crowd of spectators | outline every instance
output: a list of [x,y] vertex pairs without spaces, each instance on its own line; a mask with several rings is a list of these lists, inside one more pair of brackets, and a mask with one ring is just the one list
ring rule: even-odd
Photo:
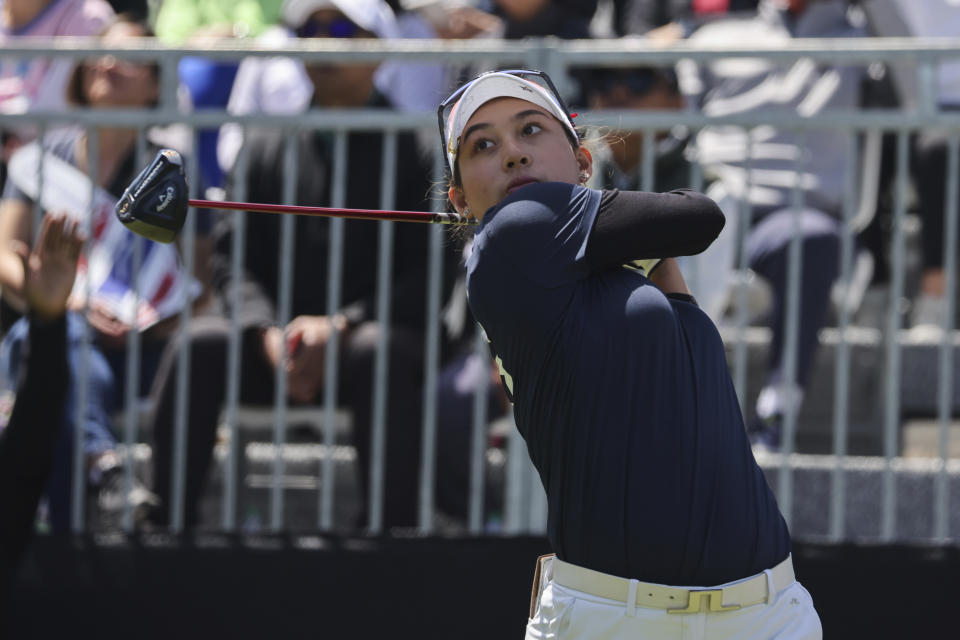
[[[75,429],[82,430],[88,487],[107,511],[132,502],[144,527],[169,525],[180,345],[189,340],[191,385],[187,413],[186,526],[202,523],[198,508],[211,463],[225,388],[233,287],[241,290],[241,402],[268,405],[274,401],[277,368],[285,369],[288,401],[297,405],[323,402],[326,349],[339,348],[338,403],[350,411],[363,495],[371,463],[372,389],[379,338],[388,344],[388,425],[384,524],[389,527],[416,525],[422,424],[428,231],[425,225],[396,225],[389,321],[376,315],[378,226],[368,221],[344,223],[341,307],[333,314],[327,308],[328,246],[336,224],[322,218],[248,217],[242,279],[235,283],[230,266],[234,228],[227,214],[198,220],[194,275],[181,274],[197,315],[182,335],[174,312],[143,323],[74,296],[66,315],[67,401],[47,487],[48,518],[54,530],[67,530]],[[694,132],[677,126],[645,141],[644,132],[618,130],[590,138],[599,167],[590,185],[599,188],[670,190],[691,186],[692,164],[698,164],[704,189],[720,203],[729,221],[723,237],[700,260],[700,302],[719,324],[725,321],[729,275],[741,262],[768,283],[772,294],[766,320],[773,329],[764,386],[745,411],[755,446],[777,451],[784,416],[799,411],[822,329],[830,318],[831,290],[838,276],[847,167],[859,165],[861,142],[854,133],[712,126]],[[168,0],[154,3],[96,0],[0,0],[0,43],[21,36],[100,35],[107,46],[155,32],[166,45],[202,46],[208,37],[250,39],[277,49],[296,38],[645,38],[665,45],[682,40],[711,47],[738,42],[783,43],[792,38],[890,35],[861,3],[836,0]],[[725,115],[761,110],[810,116],[834,108],[890,107],[900,99],[893,77],[875,68],[800,61],[717,60],[707,64],[571,69],[568,100],[576,108],[607,111],[680,110]],[[442,62],[308,63],[285,57],[223,61],[200,56],[179,61],[180,108],[296,116],[312,108],[433,110],[457,80],[479,69]],[[329,132],[246,128],[230,124],[198,132],[181,150],[199,169],[201,191],[235,200],[285,202],[286,144],[291,140],[297,173],[293,204],[330,205],[334,196],[334,138]],[[439,508],[459,519],[466,515],[473,387],[495,374],[472,350],[474,340],[459,274],[468,243],[450,240],[443,251],[444,328],[439,383]],[[98,188],[115,200],[145,162],[135,129],[48,130],[41,141],[33,126],[2,130],[0,244],[14,239],[29,245],[35,233],[34,204],[55,214],[52,204],[17,178],[15,155],[36,146],[95,178]],[[0,54],[0,113],[66,109],[70,106],[152,108],[162,86],[157,66],[107,58],[77,63],[64,59],[15,59]],[[914,187],[923,230],[922,277],[909,325],[928,328],[943,321],[945,282],[942,252],[946,137],[935,130],[915,135]],[[137,483],[127,495],[114,423],[124,385],[128,331],[142,332],[140,395],[151,400],[152,491]],[[0,366],[13,392],[36,329],[28,317],[23,265],[16,253],[0,245],[2,343]],[[431,172],[435,132],[398,135],[394,209],[428,210],[436,180]],[[347,137],[346,181],[341,206],[376,209],[381,206],[383,134],[353,131]],[[801,233],[802,265],[796,363],[786,370],[788,250],[797,229]],[[873,254],[873,286],[884,286],[886,246],[873,240],[887,224],[882,211],[861,235],[862,250]],[[289,309],[280,309],[280,269],[287,250],[292,251],[293,279]],[[94,232],[91,246],[107,245],[116,259],[129,260],[133,239],[119,243]],[[489,417],[503,416],[509,409],[494,384],[489,397]],[[86,414],[77,417],[73,389],[87,379]],[[798,169],[804,205],[796,221],[791,200]],[[644,149],[653,150],[653,183],[643,184]],[[946,110],[960,103],[948,80],[939,101]],[[161,130],[150,131],[148,153],[167,143]],[[283,224],[293,224],[292,245],[283,249]],[[91,165],[89,138],[95,136],[97,165]],[[236,160],[243,152],[250,160],[242,174]],[[80,354],[89,330],[92,348]],[[352,526],[364,527],[366,512]]]

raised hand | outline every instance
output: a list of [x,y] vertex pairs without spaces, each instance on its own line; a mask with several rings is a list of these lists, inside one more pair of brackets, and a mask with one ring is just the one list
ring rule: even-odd
[[32,313],[43,319],[52,319],[64,314],[76,275],[78,259],[84,243],[84,238],[76,223],[65,214],[46,214],[43,220],[39,237],[32,250],[20,241],[13,241],[11,248],[22,260],[24,276],[24,296]]

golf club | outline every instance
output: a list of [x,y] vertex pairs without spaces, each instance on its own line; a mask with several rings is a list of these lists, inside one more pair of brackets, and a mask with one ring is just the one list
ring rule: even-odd
[[476,220],[468,219],[456,213],[351,209],[189,199],[182,158],[178,152],[170,149],[162,149],[155,158],[134,180],[122,195],[115,208],[118,219],[133,232],[158,242],[171,243],[184,225],[188,207],[282,214],[307,215],[355,219],[415,222],[445,224],[476,224]]

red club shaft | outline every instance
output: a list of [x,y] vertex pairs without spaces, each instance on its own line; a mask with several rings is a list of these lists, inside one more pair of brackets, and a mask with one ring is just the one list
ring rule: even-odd
[[442,213],[403,211],[352,209],[253,203],[190,199],[188,205],[197,208],[249,211],[267,213],[305,215],[373,220],[383,220],[449,224],[475,224],[475,222],[455,213]]

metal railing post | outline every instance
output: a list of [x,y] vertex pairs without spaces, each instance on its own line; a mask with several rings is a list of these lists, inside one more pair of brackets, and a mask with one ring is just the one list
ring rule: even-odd
[[[191,337],[190,332],[192,308],[188,287],[183,287],[179,331],[180,340],[177,367],[174,427],[174,449],[170,515],[171,529],[176,533],[182,532],[185,524],[185,501],[188,445],[187,438],[187,426],[190,393],[189,384],[191,353]],[[195,244],[196,226],[195,211],[191,210],[187,216],[183,231],[181,247],[185,271],[192,275],[194,271]],[[199,163],[195,160],[187,166],[189,183],[192,193],[199,195]],[[197,133],[195,129],[191,132],[196,146]]]
[[843,463],[846,456],[849,418],[848,399],[850,368],[850,351],[847,332],[850,321],[850,311],[848,302],[849,290],[851,285],[854,242],[854,234],[851,224],[856,212],[855,186],[856,182],[856,137],[851,135],[843,214],[844,224],[842,228],[840,255],[840,282],[845,296],[839,306],[838,319],[838,337],[835,356],[836,364],[834,391],[833,452],[835,463],[831,475],[830,538],[835,541],[842,540],[845,529],[846,495],[846,479]]
[[[388,434],[386,422],[391,331],[390,322],[392,283],[391,278],[394,248],[394,227],[391,221],[378,222],[379,254],[378,258],[376,314],[378,330],[373,382],[370,466],[370,484],[368,500],[369,525],[370,533],[379,534],[383,528],[384,486]],[[393,209],[395,200],[397,161],[397,131],[390,131],[383,136],[383,159],[381,167],[380,205],[383,210]]]
[[[437,421],[437,387],[440,350],[440,316],[442,289],[442,256],[444,236],[444,227],[435,224],[429,231],[429,247],[428,278],[426,284],[428,290],[423,403],[423,424],[421,450],[421,463],[418,528],[421,533],[430,533],[433,529],[435,489]],[[445,175],[444,165],[445,159],[437,152],[434,157],[433,169],[434,183],[440,183]],[[435,211],[442,211],[445,205],[441,198],[437,196],[433,207]]]
[[941,543],[949,541],[949,477],[947,471],[949,456],[949,432],[953,403],[952,393],[954,378],[954,338],[956,298],[957,239],[958,235],[960,198],[958,183],[960,179],[960,139],[955,135],[948,138],[947,151],[944,239],[945,306],[942,321],[943,332],[940,345],[938,403],[938,471],[935,482],[934,501],[934,540]]
[[[126,370],[124,386],[124,406],[125,410],[123,431],[125,456],[124,473],[124,494],[128,497],[133,489],[135,477],[134,468],[135,464],[134,449],[138,428],[140,388],[141,340],[140,331],[132,330],[127,333],[126,342]],[[132,239],[133,307],[139,311],[141,287],[142,282],[140,275],[143,258],[145,239],[135,235]],[[122,515],[122,528],[129,533],[134,529],[134,519],[133,506],[129,500],[125,500]],[[148,163],[145,132],[142,128],[138,130],[136,156],[140,165]]]
[[896,534],[896,520],[897,490],[894,466],[899,446],[900,390],[901,358],[899,338],[901,325],[901,299],[904,294],[905,237],[904,228],[908,171],[908,130],[900,129],[897,136],[895,201],[893,224],[890,304],[888,311],[886,337],[886,364],[883,443],[885,463],[882,483],[882,507],[880,539],[884,542],[892,542]]
[[[222,510],[222,525],[227,532],[235,531],[237,524],[237,506],[238,480],[237,475],[238,457],[246,453],[239,450],[239,431],[237,423],[237,411],[239,402],[241,370],[243,360],[240,318],[240,307],[242,299],[242,278],[246,247],[246,212],[230,212],[231,236],[230,287],[226,294],[230,297],[229,334],[227,349],[225,411],[224,421],[229,432],[228,445],[223,470],[224,492]],[[234,169],[236,178],[233,196],[242,201],[246,199],[250,156],[248,146],[240,149]]]
[[[293,274],[295,243],[294,239],[296,220],[293,216],[282,216],[280,223],[281,233],[279,251],[280,263],[278,287],[278,325],[284,333],[280,361],[275,372],[274,416],[274,452],[270,504],[270,529],[276,533],[283,528],[285,471],[288,396],[288,366],[293,356],[289,346],[292,342],[289,326],[291,321]],[[297,199],[298,173],[298,131],[289,129],[284,136],[282,193],[284,204],[295,204]]]
[[[783,370],[785,377],[780,383],[787,402],[786,411],[783,417],[783,425],[780,466],[778,472],[778,500],[783,516],[789,528],[793,515],[793,462],[791,456],[794,452],[797,420],[800,408],[794,397],[797,387],[798,348],[800,325],[800,288],[802,284],[803,252],[803,235],[801,225],[801,216],[805,205],[801,179],[804,174],[803,155],[798,153],[795,165],[794,183],[791,194],[792,235],[788,249],[787,286],[785,312]],[[802,130],[797,133],[797,147],[803,149],[807,131]]]
[[[70,519],[72,532],[76,534],[83,533],[85,526],[85,493],[87,474],[87,461],[84,449],[84,422],[87,418],[89,399],[89,381],[91,349],[90,327],[86,320],[90,306],[90,281],[87,277],[82,295],[83,299],[83,311],[82,332],[79,364],[74,389],[76,401],[75,407],[76,413],[73,420],[73,455],[71,509]],[[84,257],[89,257],[92,234],[92,220],[95,213],[95,206],[99,177],[99,133],[97,129],[92,129],[87,132],[87,153],[88,161],[87,174],[90,180],[89,200],[86,219],[83,224],[83,233],[87,239],[83,251]],[[42,199],[42,190],[37,196]]]
[[475,325],[474,356],[478,359],[479,379],[473,394],[473,404],[470,458],[468,527],[471,534],[477,535],[483,531],[484,523],[485,482],[488,410],[488,398],[491,391],[490,366],[490,356],[485,335],[480,325]]
[[[323,460],[319,516],[321,530],[330,530],[333,526],[335,468],[334,450],[336,410],[339,388],[337,374],[339,367],[339,349],[340,337],[336,327],[332,326],[325,353],[324,384],[324,434],[325,456]],[[327,312],[330,317],[339,310],[341,303],[341,294],[343,263],[344,220],[340,217],[330,220],[328,252]],[[331,207],[344,208],[346,201],[348,146],[348,134],[346,130],[337,130],[334,139],[334,158],[332,182]]]

